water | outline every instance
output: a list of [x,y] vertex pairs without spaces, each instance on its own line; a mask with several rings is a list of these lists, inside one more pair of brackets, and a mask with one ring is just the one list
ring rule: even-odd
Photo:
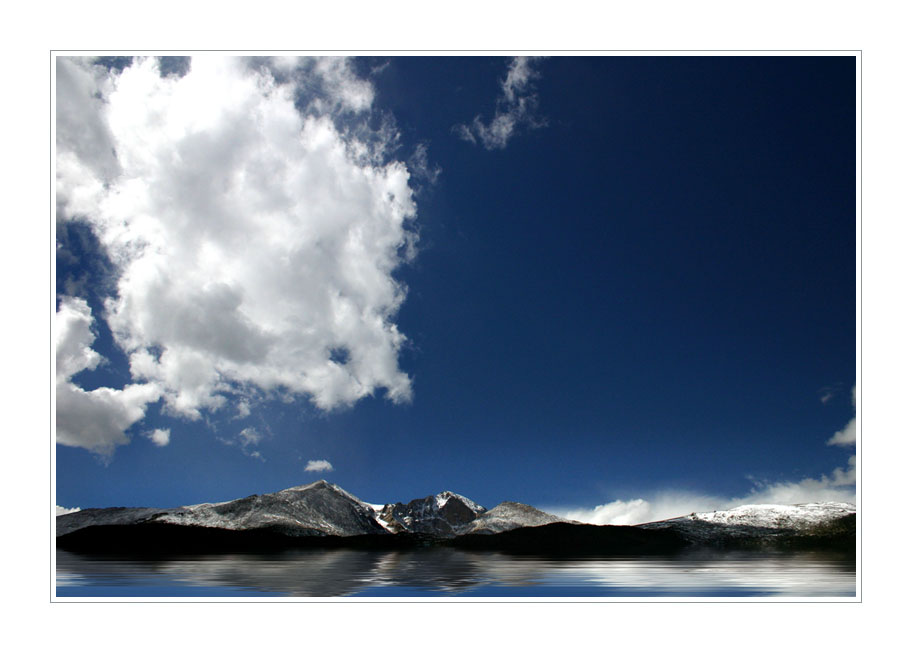
[[277,553],[129,558],[121,556],[75,554],[57,550],[56,591],[58,597],[544,597],[855,597],[856,587],[854,559],[816,553],[695,553],[672,557],[557,558],[460,551],[448,548],[432,548],[406,551],[306,550]]

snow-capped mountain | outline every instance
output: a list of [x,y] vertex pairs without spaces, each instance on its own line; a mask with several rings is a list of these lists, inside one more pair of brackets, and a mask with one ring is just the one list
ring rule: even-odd
[[853,504],[828,502],[829,503],[812,503],[789,505],[764,504],[746,505],[728,510],[696,513],[676,519],[681,520],[702,521],[719,524],[768,528],[779,528],[800,529],[818,525],[856,512],[856,508]]
[[701,512],[661,521],[641,524],[640,528],[653,529],[673,528],[692,541],[699,542],[722,539],[773,537],[780,535],[813,534],[856,515],[856,506],[846,503],[826,502],[789,505],[766,504],[746,505],[732,509],[709,512]]
[[293,487],[274,493],[259,495],[218,503],[206,503],[169,509],[127,508],[89,509],[61,516],[56,520],[58,537],[89,526],[131,525],[140,524],[167,524],[237,530],[265,529],[291,536],[320,536],[324,535],[347,536],[386,533],[385,529],[377,522],[373,508],[339,487],[322,480],[311,484]]
[[445,491],[438,494],[413,500],[406,504],[398,503],[385,505],[377,515],[378,520],[392,533],[406,532],[450,536],[463,532],[466,527],[485,512],[485,508],[463,496],[449,491]]
[[480,515],[461,530],[459,534],[485,534],[498,533],[519,528],[539,526],[559,522],[567,522],[568,520],[546,513],[526,504],[508,501],[501,503]]
[[270,493],[219,503],[206,503],[166,509],[148,508],[85,509],[56,517],[58,545],[83,550],[125,550],[185,547],[205,551],[211,547],[306,546],[309,539],[321,545],[386,547],[413,546],[433,541],[475,548],[503,547],[519,550],[573,551],[642,553],[650,551],[670,551],[689,546],[753,547],[770,545],[776,547],[837,547],[850,550],[855,541],[855,507],[849,504],[751,505],[723,511],[698,513],[637,526],[596,526],[568,521],[521,503],[504,502],[489,510],[462,495],[448,491],[403,503],[368,504],[339,487],[323,480]]
[[505,502],[489,510],[460,494],[447,491],[405,503],[369,504],[333,484],[322,481],[290,488],[274,493],[259,495],[218,503],[205,503],[166,509],[150,508],[119,508],[89,509],[57,517],[57,535],[62,536],[90,526],[157,524],[213,528],[234,531],[266,530],[290,536],[347,536],[409,533],[448,538],[468,533],[493,533],[556,522],[562,519],[521,503]]
[[156,517],[158,522],[182,525],[201,526],[234,530],[246,530],[264,528],[294,536],[301,535],[306,536],[323,535],[346,536],[382,533],[386,530],[378,524],[372,507],[334,484],[322,480],[306,485],[293,487],[271,494],[257,495],[222,503],[207,503],[180,508]]
[[84,528],[98,526],[130,525],[149,521],[167,512],[167,509],[145,508],[131,508],[116,507],[112,508],[94,508],[84,509],[77,512],[56,516],[56,536],[60,537]]

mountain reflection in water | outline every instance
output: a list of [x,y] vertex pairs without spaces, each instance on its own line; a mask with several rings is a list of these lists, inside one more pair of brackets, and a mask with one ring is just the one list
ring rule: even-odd
[[196,556],[133,557],[77,554],[57,550],[57,597],[90,596],[254,597],[261,596],[309,597],[373,596],[424,597],[445,596],[460,597],[683,597],[855,597],[855,559],[819,553],[698,552],[672,557],[558,558],[461,551],[443,546],[409,551],[301,550],[264,554],[235,554]]

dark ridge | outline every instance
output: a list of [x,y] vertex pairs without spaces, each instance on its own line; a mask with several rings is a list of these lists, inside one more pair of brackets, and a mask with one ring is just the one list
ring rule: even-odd
[[711,549],[758,551],[825,551],[851,553],[855,552],[856,538],[856,514],[849,514],[818,525],[800,529],[788,528],[774,528],[750,526],[728,526],[721,524],[700,524],[697,530],[691,523],[674,523],[658,528],[650,524],[648,530],[675,532],[695,547]]
[[459,548],[477,550],[491,550],[525,554],[576,555],[657,555],[675,553],[689,546],[689,542],[676,532],[669,530],[651,530],[630,526],[601,526],[581,524],[554,523],[535,527],[525,527],[500,533],[488,534],[469,534],[454,538],[449,545]]
[[436,540],[419,534],[369,534],[344,537],[325,535],[291,535],[278,528],[266,528],[242,530],[232,530],[208,527],[179,525],[159,522],[148,522],[128,525],[102,525],[90,526],[56,538],[56,547],[67,551],[80,552],[134,554],[260,552],[299,548],[343,548],[385,550],[405,549],[431,545]]
[[[632,526],[599,526],[583,524],[554,523],[535,527],[524,527],[499,533],[474,533],[451,538],[419,532],[382,533],[342,536],[325,535],[317,531],[290,530],[283,526],[236,530],[149,521],[88,526],[56,537],[57,548],[74,552],[141,554],[256,552],[265,552],[304,548],[382,550],[397,550],[431,546],[450,546],[461,549],[558,556],[603,555],[661,555],[677,553],[685,549],[796,551],[824,551],[849,555],[855,552],[855,515],[849,515],[804,532],[784,532],[761,528],[751,534],[710,537],[697,541],[675,528],[649,529]],[[121,509],[126,515],[136,509]]]
[[806,532],[784,538],[779,548],[787,550],[816,551],[829,551],[845,553],[854,553],[856,545],[856,514],[850,514],[810,529]]
[[145,522],[166,514],[171,511],[165,509],[151,508],[113,507],[109,508],[89,508],[56,517],[56,532],[58,537],[87,527],[104,525],[114,527],[118,527]]

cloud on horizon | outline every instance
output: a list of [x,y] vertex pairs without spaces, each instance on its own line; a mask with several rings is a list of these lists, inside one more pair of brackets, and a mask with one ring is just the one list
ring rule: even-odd
[[[74,373],[97,366],[100,357],[90,349],[88,305],[82,299],[64,297],[58,315],[58,442],[110,456],[115,447],[130,441],[124,431],[144,417],[146,405],[161,399],[165,413],[192,420],[229,406],[239,416],[249,415],[250,402],[267,397],[306,397],[322,411],[344,408],[381,390],[393,403],[411,400],[411,379],[399,368],[398,353],[406,340],[394,320],[407,291],[393,273],[414,256],[417,237],[411,223],[417,215],[407,166],[389,155],[399,135],[388,119],[370,128],[374,90],[369,81],[358,78],[348,58],[253,59],[195,56],[185,74],[162,76],[157,58],[138,58],[118,72],[79,58],[57,58],[57,220],[88,223],[116,270],[115,291],[106,299],[102,316],[129,362],[132,385],[86,392],[70,381]],[[156,443],[168,441],[161,432]]]
[[82,509],[78,507],[74,508],[67,508],[56,505],[55,508],[56,515],[54,516],[59,516],[72,513],[77,512]]
[[845,468],[836,468],[832,473],[816,478],[808,478],[795,482],[784,482],[758,485],[749,494],[739,497],[725,497],[686,492],[665,491],[643,498],[628,500],[617,500],[591,508],[544,508],[548,512],[584,523],[616,525],[633,525],[671,518],[698,512],[729,509],[748,504],[788,504],[824,502],[856,503],[855,480],[855,456],[851,456]]
[[[724,497],[669,490],[655,493],[647,498],[638,498],[630,500],[617,500],[590,508],[546,508],[547,511],[559,516],[587,523],[607,525],[633,525],[677,517],[691,513],[728,509],[751,504],[790,504],[824,502],[856,503],[856,456],[852,455],[848,459],[845,467],[837,467],[831,473],[815,478],[807,478],[792,482],[758,482],[750,493],[740,497]],[[855,417],[826,444],[855,445]],[[852,389],[853,406],[855,406],[855,388]]]
[[506,78],[501,82],[501,94],[497,99],[495,115],[486,125],[480,115],[476,115],[470,125],[457,125],[454,129],[459,137],[473,144],[479,143],[488,150],[505,148],[508,142],[523,126],[533,129],[545,126],[547,122],[536,114],[538,101],[533,82],[540,74],[532,66],[540,57],[521,57],[513,57],[510,63]]

